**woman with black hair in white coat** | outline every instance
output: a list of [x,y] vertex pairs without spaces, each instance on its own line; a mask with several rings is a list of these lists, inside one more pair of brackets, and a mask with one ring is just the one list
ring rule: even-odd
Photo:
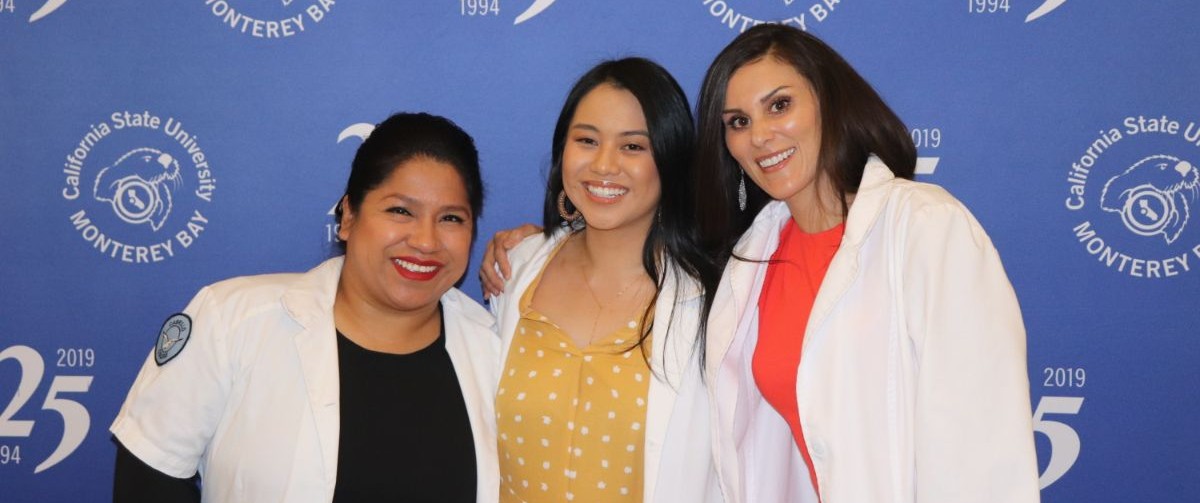
[[512,266],[507,284],[498,284],[491,304],[498,320],[506,363],[496,393],[502,501],[706,502],[721,500],[709,446],[708,398],[700,377],[699,339],[705,290],[714,286],[719,272],[695,244],[689,183],[694,135],[686,98],[674,79],[657,64],[638,57],[600,63],[580,78],[569,93],[558,120],[552,143],[552,165],[543,204],[545,232],[528,238],[511,252]]
[[493,400],[499,354],[491,314],[453,287],[466,270],[476,222],[482,210],[483,190],[473,139],[447,119],[425,114],[396,114],[376,127],[358,150],[337,215],[345,253],[301,274],[279,274],[234,278],[205,287],[181,313],[169,317],[111,429],[118,443],[113,501],[309,502],[354,501],[496,502],[498,491]]

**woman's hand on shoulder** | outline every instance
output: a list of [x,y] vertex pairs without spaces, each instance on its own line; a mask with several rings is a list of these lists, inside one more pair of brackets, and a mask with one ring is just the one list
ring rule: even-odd
[[507,252],[519,244],[527,237],[542,232],[542,227],[527,223],[515,228],[498,231],[488,243],[481,263],[479,276],[481,288],[485,297],[490,297],[503,293],[504,284],[511,275],[511,265]]

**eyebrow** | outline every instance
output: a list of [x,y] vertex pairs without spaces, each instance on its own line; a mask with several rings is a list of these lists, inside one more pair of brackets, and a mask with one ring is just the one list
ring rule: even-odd
[[[630,131],[625,131],[618,134],[621,136],[644,136],[648,138],[650,136],[647,130],[632,130]],[[598,128],[592,125],[584,123],[580,123],[571,126],[571,129],[582,129],[598,133],[600,132]]]
[[[762,98],[758,100],[760,104],[761,103],[766,103],[781,91],[787,89],[791,87],[790,85],[783,85],[774,89]],[[743,110],[736,108],[731,109],[727,109],[722,111],[722,115],[730,113],[741,112]]]
[[[383,196],[383,200],[396,199],[406,206],[410,206],[424,208],[428,206],[426,201],[402,194],[394,193]],[[460,211],[470,215],[471,213],[470,208],[466,206],[454,204],[439,206],[437,210],[442,212],[447,211]]]

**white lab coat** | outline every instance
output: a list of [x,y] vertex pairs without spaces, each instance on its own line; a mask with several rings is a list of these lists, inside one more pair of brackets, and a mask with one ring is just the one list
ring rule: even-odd
[[[655,307],[650,359],[654,376],[648,390],[644,458],[644,501],[648,503],[698,503],[722,501],[711,453],[708,396],[700,377],[699,354],[695,344],[703,299],[698,285],[685,275],[687,283],[678,285],[672,268],[667,272],[665,282]],[[558,243],[567,236],[565,229],[559,229],[549,240],[541,234],[529,237],[509,252],[512,274],[505,287],[505,293],[491,299],[490,306],[496,316],[502,341],[501,354],[506,358],[520,317],[519,300],[544,267]],[[678,303],[673,306],[678,289],[680,293]]]
[[[964,206],[937,186],[898,179],[874,156],[868,163],[846,222],[844,237],[815,299],[805,333],[796,391],[802,426],[824,503],[1027,503],[1039,501],[1023,324],[1017,300],[990,239]],[[707,373],[713,398],[714,448],[727,501],[749,503],[816,502],[809,474],[785,421],[763,398],[752,377],[750,364],[757,337],[759,295],[768,264],[734,259],[727,264],[709,320]],[[790,215],[785,203],[774,202],[765,207],[735,247],[735,254],[749,260],[769,260],[778,245],[779,234]]]
[[[191,338],[176,358],[160,366],[149,356],[110,430],[137,457],[156,469],[174,477],[188,477],[199,471],[203,482],[202,495],[205,502],[329,502],[334,497],[340,432],[338,348],[333,318],[333,304],[343,259],[333,258],[304,274],[279,274],[235,278],[204,287],[184,310],[193,320]],[[494,408],[499,342],[493,331],[493,319],[480,305],[453,288],[442,297],[446,347],[462,390],[474,438],[479,502],[497,502],[499,482],[495,434]],[[380,452],[380,456],[408,454]]]

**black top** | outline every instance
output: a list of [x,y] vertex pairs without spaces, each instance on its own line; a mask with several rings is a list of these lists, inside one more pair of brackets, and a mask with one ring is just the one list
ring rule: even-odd
[[425,348],[405,356],[365,350],[338,332],[341,427],[335,502],[474,502],[476,498],[476,462],[473,437],[462,392],[446,348],[443,328],[437,340]]

